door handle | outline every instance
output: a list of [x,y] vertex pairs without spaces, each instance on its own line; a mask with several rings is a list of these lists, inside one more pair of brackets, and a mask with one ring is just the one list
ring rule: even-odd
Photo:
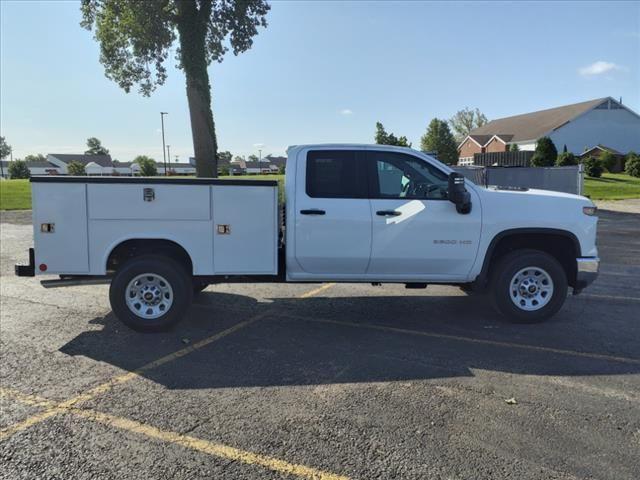
[[302,209],[304,210],[300,210],[300,214],[305,215],[325,215],[325,210],[317,209]]
[[403,213],[398,211],[392,210],[381,210],[376,212],[378,216],[398,216],[402,214]]

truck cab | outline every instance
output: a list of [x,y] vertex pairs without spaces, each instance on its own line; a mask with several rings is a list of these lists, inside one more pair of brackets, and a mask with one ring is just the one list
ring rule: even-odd
[[333,144],[289,147],[284,188],[284,210],[280,204],[276,181],[100,177],[32,177],[33,191],[34,245],[28,266],[16,266],[16,274],[56,273],[60,278],[41,282],[46,287],[78,285],[84,283],[110,283],[110,301],[115,314],[130,327],[148,332],[169,328],[183,317],[194,295],[209,284],[228,282],[323,282],[402,283],[411,288],[423,288],[432,283],[457,285],[469,292],[489,293],[498,311],[514,322],[536,322],[549,318],[561,308],[570,287],[577,294],[597,277],[599,262],[596,245],[597,209],[586,197],[547,191],[478,186],[427,154],[409,148],[379,145]]

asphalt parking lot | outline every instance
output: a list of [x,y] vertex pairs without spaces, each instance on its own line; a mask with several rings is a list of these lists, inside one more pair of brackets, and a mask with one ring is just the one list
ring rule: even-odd
[[569,298],[558,316],[543,325],[511,325],[500,319],[482,297],[468,296],[453,287],[430,286],[427,290],[406,290],[400,285],[213,285],[198,297],[189,315],[174,331],[164,334],[138,334],[121,325],[110,312],[106,286],[44,290],[34,279],[13,277],[13,264],[26,260],[26,249],[32,244],[29,213],[1,213],[0,310],[0,477],[13,479],[286,478],[360,478],[524,479],[573,478],[632,479],[640,478],[640,207],[632,202],[628,211],[601,210],[599,240],[603,268],[597,282],[580,296]]

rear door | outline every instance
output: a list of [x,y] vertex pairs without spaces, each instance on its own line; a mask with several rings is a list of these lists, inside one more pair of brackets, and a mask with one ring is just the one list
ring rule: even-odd
[[295,259],[303,271],[310,274],[346,275],[353,274],[364,274],[369,262],[371,247],[371,213],[364,167],[364,152],[351,150],[309,150],[304,158],[298,160],[296,179],[295,222]]
[[471,192],[474,205],[470,214],[457,214],[455,205],[448,200],[448,175],[433,165],[420,158],[405,153],[386,151],[368,151],[366,162],[370,181],[369,190],[371,195],[372,225],[372,251],[368,274],[382,278],[386,275],[428,279],[436,277],[440,279],[465,277],[475,261],[481,226],[481,213],[477,196]]

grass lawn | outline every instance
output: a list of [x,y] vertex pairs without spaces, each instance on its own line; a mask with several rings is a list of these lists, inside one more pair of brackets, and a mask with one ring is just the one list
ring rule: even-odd
[[640,198],[640,178],[632,177],[625,174],[612,174],[604,173],[601,178],[595,178],[585,177],[585,195],[590,197],[593,200],[616,200],[634,198]]
[[[0,210],[18,210],[31,209],[31,186],[28,180],[2,180],[0,183]],[[278,180],[280,201],[282,201],[284,193],[284,175],[248,175],[246,176],[226,176],[221,178],[225,179],[258,180]],[[167,178],[176,179],[185,178],[183,177],[174,176]]]
[[0,180],[0,210],[22,210],[31,208],[31,187],[28,180]]

